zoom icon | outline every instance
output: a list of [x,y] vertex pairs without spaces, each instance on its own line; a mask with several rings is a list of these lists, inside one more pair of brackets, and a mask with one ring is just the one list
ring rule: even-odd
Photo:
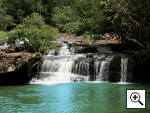
[[134,90],[128,89],[130,90],[126,90],[126,101],[127,107],[125,108],[145,108],[145,90]]
[[131,101],[137,103],[138,102],[143,106],[144,105],[140,100],[140,94],[136,92],[133,92],[130,97]]

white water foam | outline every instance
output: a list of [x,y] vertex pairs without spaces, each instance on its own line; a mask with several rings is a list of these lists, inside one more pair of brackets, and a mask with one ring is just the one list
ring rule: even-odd
[[70,55],[74,55],[74,48],[73,47],[69,47],[66,43],[62,43],[62,47],[60,48],[59,55],[61,56]]
[[[74,74],[65,73],[55,72],[46,72],[48,73],[43,72],[43,73],[41,71],[41,76],[43,77],[36,79],[38,78],[33,78],[31,82],[29,83],[34,84],[54,84],[63,83],[74,82],[87,81],[90,79],[87,77]],[[48,74],[49,75],[44,78],[43,76],[45,75],[43,74]]]

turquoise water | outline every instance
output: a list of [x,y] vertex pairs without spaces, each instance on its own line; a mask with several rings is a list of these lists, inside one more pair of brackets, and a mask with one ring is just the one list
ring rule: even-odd
[[[92,83],[88,82],[90,83],[67,83],[48,85],[35,85],[35,84],[19,86],[0,86],[0,113],[54,113],[118,113],[116,112],[121,113],[127,112],[126,113],[132,112],[137,113],[143,112],[141,113],[150,113],[150,84],[124,84],[102,83]],[[146,109],[126,109],[126,89],[146,89]]]

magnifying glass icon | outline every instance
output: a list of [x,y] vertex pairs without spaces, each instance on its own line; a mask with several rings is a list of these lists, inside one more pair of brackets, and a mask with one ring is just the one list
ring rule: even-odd
[[140,94],[136,92],[133,92],[130,96],[131,101],[135,103],[137,103],[137,102],[141,104],[143,106],[144,105],[140,100]]

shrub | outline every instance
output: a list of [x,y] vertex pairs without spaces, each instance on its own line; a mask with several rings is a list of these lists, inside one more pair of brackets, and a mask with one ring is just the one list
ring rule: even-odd
[[2,31],[0,31],[0,40],[2,40],[7,41],[7,37],[6,32]]
[[8,33],[8,43],[13,43],[13,44],[17,41],[15,40],[19,40],[24,41],[24,44],[22,45],[25,51],[34,52],[43,52],[49,49],[50,47],[50,45],[49,45],[52,40],[54,40],[54,38],[52,36],[52,32],[49,31],[51,30],[44,28],[46,27],[40,28],[42,29],[34,28],[35,29],[31,28],[27,28],[23,25],[20,25],[18,26],[14,29]]
[[45,25],[44,18],[40,15],[37,13],[32,13],[31,15],[26,17],[26,18],[23,19],[23,23],[26,27],[31,28],[36,28],[34,27],[39,28],[40,28]]
[[42,29],[43,30],[47,32],[51,33],[52,36],[54,36],[59,33],[59,30],[58,29],[48,25],[45,25],[41,27]]
[[92,43],[93,41],[93,39],[87,38],[86,37],[83,41],[83,43]]

